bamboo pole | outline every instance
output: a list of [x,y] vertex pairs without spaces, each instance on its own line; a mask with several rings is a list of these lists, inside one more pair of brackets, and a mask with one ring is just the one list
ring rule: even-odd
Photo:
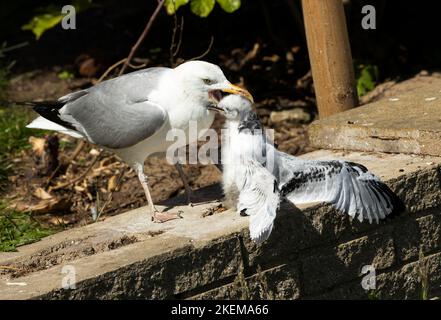
[[341,0],[302,0],[302,4],[308,48],[319,114],[321,118],[350,109],[358,105],[358,98],[356,88],[350,47],[343,4]]

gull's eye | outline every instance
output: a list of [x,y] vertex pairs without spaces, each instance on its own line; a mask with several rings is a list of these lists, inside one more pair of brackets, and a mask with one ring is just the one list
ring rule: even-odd
[[213,84],[215,82],[213,80],[209,79],[203,79],[204,84],[209,85]]

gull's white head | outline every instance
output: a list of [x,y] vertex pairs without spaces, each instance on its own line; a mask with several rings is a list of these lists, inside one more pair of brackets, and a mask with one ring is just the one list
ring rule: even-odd
[[252,106],[252,102],[240,95],[231,94],[231,95],[226,96],[219,102],[218,106],[224,113],[226,118],[232,120],[243,120],[251,113],[253,113]]
[[223,93],[227,93],[239,95],[251,101],[253,100],[252,96],[247,90],[234,85],[228,81],[220,68],[216,65],[202,61],[190,61],[185,63],[184,63],[175,68],[176,73],[180,80],[185,92],[199,103],[211,110],[221,111],[217,105],[222,98]]

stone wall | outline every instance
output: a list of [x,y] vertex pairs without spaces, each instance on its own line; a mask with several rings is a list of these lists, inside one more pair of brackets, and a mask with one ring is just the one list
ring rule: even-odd
[[[440,296],[441,273],[441,159],[400,155],[355,154],[344,154],[348,160],[364,163],[382,177],[407,205],[409,211],[376,224],[360,223],[322,204],[311,205],[300,208],[284,203],[276,220],[273,233],[263,245],[257,246],[249,240],[248,220],[233,212],[218,213],[210,216],[201,215],[202,207],[181,207],[184,211],[184,219],[160,225],[146,222],[147,214],[143,208],[110,218],[103,222],[57,234],[38,243],[23,247],[16,253],[0,257],[0,265],[21,266],[24,261],[34,261],[37,256],[42,267],[8,280],[26,283],[28,287],[10,287],[0,280],[0,298],[28,299],[33,298],[66,299],[252,299],[266,298],[285,299],[419,299],[424,291],[429,291],[429,297]],[[64,263],[76,266],[77,274],[76,290],[61,289],[61,269]],[[372,265],[376,272],[376,290],[365,291],[360,285],[364,276],[361,272],[364,265]],[[318,158],[341,157],[327,150],[325,154],[319,152],[312,156]],[[212,188],[211,193],[219,198],[219,188]],[[428,290],[422,288],[427,282]]]
[[[302,211],[284,203],[270,239],[260,247],[250,241],[247,229],[220,238],[201,248],[191,246],[160,256],[156,259],[142,262],[103,276],[103,281],[96,281],[90,286],[85,283],[74,295],[65,291],[51,292],[43,297],[50,298],[81,298],[98,296],[108,298],[120,298],[239,299],[243,298],[308,299],[420,299],[423,292],[421,274],[428,276],[430,297],[440,294],[441,276],[441,229],[440,186],[441,176],[439,167],[434,170],[423,170],[399,180],[391,181],[390,185],[405,200],[410,212],[386,220],[377,225],[349,221],[347,217],[324,205],[310,207]],[[364,275],[360,272],[364,265],[373,265],[376,271],[376,290],[366,291],[360,286]]]

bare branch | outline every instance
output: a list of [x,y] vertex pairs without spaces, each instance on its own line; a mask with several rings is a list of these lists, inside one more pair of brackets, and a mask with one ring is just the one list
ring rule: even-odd
[[[176,63],[176,59],[175,59],[180,50],[180,46],[181,48],[183,34],[184,20],[183,16],[181,16],[180,23],[178,23],[178,21],[176,13],[174,15],[174,25],[171,44],[170,49],[170,63],[171,67],[175,67]],[[179,27],[179,38],[177,44],[176,41],[176,36],[178,29]]]
[[160,0],[155,10],[148,21],[143,31],[137,41],[131,49],[131,50],[128,56],[119,73],[119,75],[122,75],[127,67],[130,63],[134,55],[138,48],[145,38],[159,13],[164,4],[165,0]]
[[214,42],[214,38],[212,35],[211,38],[210,43],[206,51],[200,55],[192,58],[187,61],[190,61],[197,60],[201,59],[207,55],[211,50]]

